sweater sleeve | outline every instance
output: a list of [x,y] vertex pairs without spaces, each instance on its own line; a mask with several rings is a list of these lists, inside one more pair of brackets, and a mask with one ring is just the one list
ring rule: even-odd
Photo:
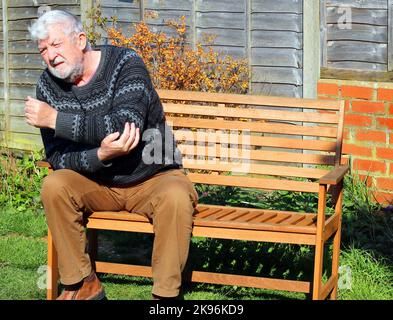
[[104,113],[88,114],[72,114],[59,111],[56,122],[55,136],[61,138],[94,146],[99,146],[102,140],[111,133],[116,132],[122,133],[126,122],[134,123],[136,127],[140,129],[142,133],[147,115],[149,106],[152,87],[150,76],[141,58],[134,53],[124,64],[118,74],[112,97],[111,106],[102,106],[102,108],[109,111]]
[[[45,151],[47,161],[52,165],[53,169],[70,169],[79,172],[92,173],[108,166],[102,163],[98,158],[97,151],[98,147],[93,147],[75,143],[59,138],[55,138],[55,131],[47,128],[41,128],[41,135]],[[37,99],[46,102],[37,88],[36,95]]]
[[85,146],[77,144],[72,144],[65,140],[54,138],[54,131],[50,129],[41,129],[41,134],[43,141],[47,160],[52,166],[54,170],[61,169],[69,169],[83,173],[92,173],[109,166],[104,164],[98,159],[97,152],[97,148],[88,148]]

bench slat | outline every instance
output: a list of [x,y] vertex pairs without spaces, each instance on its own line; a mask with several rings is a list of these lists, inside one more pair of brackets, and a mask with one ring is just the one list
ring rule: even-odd
[[236,130],[250,132],[272,133],[279,134],[297,135],[321,137],[335,138],[337,135],[337,127],[319,126],[304,126],[289,124],[259,122],[231,121],[222,120],[218,121],[213,119],[202,119],[178,117],[166,117],[166,120],[169,126],[173,127],[192,128],[214,129],[227,130]]
[[275,218],[268,221],[268,223],[275,224],[280,224],[284,223],[285,225],[285,220],[289,219],[292,215],[290,214],[278,214]]
[[231,221],[235,220],[238,221],[242,221],[241,218],[249,213],[249,211],[247,210],[241,210],[237,209],[239,210],[233,210],[231,213],[221,217],[217,218],[217,220],[222,221]]
[[209,215],[214,215],[216,213],[221,211],[221,208],[217,207],[213,207],[213,208],[208,207],[206,211],[205,209],[202,213],[197,214],[201,217],[205,218],[211,216]]
[[187,175],[192,182],[196,183],[216,185],[234,186],[241,187],[262,189],[271,190],[285,190],[289,191],[310,192],[319,192],[319,184],[310,182],[295,181],[282,179],[280,180],[256,178],[237,176],[211,175],[207,174],[193,173],[188,173]]
[[289,149],[312,150],[334,152],[336,151],[336,141],[326,141],[314,139],[310,139],[306,140],[294,137],[294,138],[267,137],[263,136],[224,133],[221,131],[209,132],[205,132],[202,130],[191,131],[190,129],[178,129],[173,133],[178,142],[188,141],[195,142],[221,143],[223,144],[228,143],[242,145],[258,146],[273,147]]
[[[262,288],[274,290],[283,290],[310,293],[310,283],[305,281],[289,280],[267,278],[251,276],[228,274],[199,271],[191,271],[190,281],[195,282],[202,282],[206,283],[219,284],[243,286],[258,288]],[[96,261],[96,272],[128,275],[133,276],[152,277],[152,268],[147,266],[133,265]]]
[[264,223],[278,216],[276,212],[269,212],[267,213],[263,213],[258,217],[249,222],[250,223],[258,223],[256,224]]
[[234,163],[230,163],[222,161],[218,161],[212,165],[211,163],[199,164],[197,160],[183,158],[183,168],[191,170],[204,170],[224,172],[232,172],[250,174],[257,174],[273,176],[284,177],[297,177],[317,179],[321,178],[325,174],[329,172],[329,170],[310,168],[296,167],[273,165],[248,164]]
[[[236,209],[230,208],[223,208],[219,211],[213,214],[203,218],[205,220],[216,220],[226,216],[236,211]],[[200,219],[200,216],[199,217]]]
[[295,163],[312,164],[334,165],[335,157],[330,155],[320,154],[309,154],[290,152],[275,151],[255,150],[251,150],[240,147],[234,147],[228,148],[224,146],[216,144],[215,146],[208,146],[184,144],[178,144],[179,149],[183,155],[196,156],[204,156],[220,158],[243,159],[266,161]]
[[260,215],[260,213],[258,212],[250,212],[248,209],[248,213],[245,214],[238,218],[238,221],[241,222],[249,222],[256,217]]
[[163,90],[157,90],[158,93],[161,99],[165,100],[184,101],[195,101],[219,103],[229,104],[254,105],[288,107],[301,108],[307,108],[329,110],[340,110],[340,101],[334,100],[301,99],[295,98],[279,97],[269,96],[253,95],[249,94],[245,95],[239,94],[212,93],[185,91]]
[[316,224],[316,216],[306,216],[305,219],[302,220],[296,223],[298,224],[295,225],[300,226],[306,226],[306,227],[311,225]]
[[163,105],[165,113],[180,114],[188,115],[209,116],[237,118],[242,118],[266,120],[292,121],[299,122],[321,123],[336,124],[340,121],[337,113],[332,113],[334,114],[326,113],[286,111],[280,110],[258,109],[254,108],[250,109],[245,108],[223,107],[206,106],[182,104],[164,103]]
[[290,225],[297,225],[298,223],[306,218],[306,216],[301,214],[297,214],[299,215],[292,215],[292,217],[284,221],[280,222],[280,224],[284,223]]

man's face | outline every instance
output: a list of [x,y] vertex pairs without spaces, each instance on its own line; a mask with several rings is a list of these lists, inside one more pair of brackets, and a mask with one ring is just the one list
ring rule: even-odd
[[84,34],[79,34],[72,33],[68,35],[64,35],[63,29],[69,26],[61,24],[56,25],[49,25],[48,32],[48,38],[38,41],[38,49],[50,72],[56,77],[72,83],[82,75],[83,71],[83,50],[85,47]]

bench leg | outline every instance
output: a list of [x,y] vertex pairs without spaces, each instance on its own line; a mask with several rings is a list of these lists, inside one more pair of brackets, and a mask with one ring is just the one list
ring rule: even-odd
[[335,236],[334,234],[333,244],[332,265],[332,276],[336,276],[337,280],[329,297],[332,300],[336,300],[337,298],[338,284],[338,275],[339,265],[340,245],[341,238],[340,235],[340,230],[337,230]]
[[48,264],[47,277],[47,299],[52,300],[56,299],[58,295],[58,261],[56,249],[54,245],[52,236],[50,231],[48,228],[47,247],[48,250],[47,255]]
[[322,241],[315,246],[314,274],[313,279],[312,294],[312,298],[313,300],[317,300],[321,299],[322,278],[323,264],[323,257],[324,245],[323,241]]
[[317,300],[321,299],[322,279],[323,264],[324,242],[324,236],[325,215],[326,197],[327,185],[320,185],[319,192],[317,223],[316,243],[315,244],[314,271],[312,291],[312,299]]
[[339,259],[340,254],[341,232],[341,223],[342,211],[343,189],[343,182],[341,182],[339,186],[340,189],[337,201],[336,200],[335,210],[335,214],[339,215],[340,220],[338,224],[338,228],[334,236],[333,241],[332,265],[332,276],[336,276],[337,281],[336,282],[332,291],[329,298],[333,300],[337,300],[338,282]]

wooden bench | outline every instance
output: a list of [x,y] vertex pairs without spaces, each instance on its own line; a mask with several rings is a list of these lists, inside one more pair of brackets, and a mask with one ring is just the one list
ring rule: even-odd
[[[183,165],[193,183],[267,190],[284,190],[318,194],[318,212],[293,212],[199,204],[195,212],[193,236],[308,245],[315,247],[314,270],[311,281],[298,281],[196,271],[192,271],[191,281],[272,289],[309,293],[313,299],[337,298],[337,293],[343,189],[343,178],[349,168],[342,160],[342,146],[344,107],[343,101],[302,99],[249,95],[219,94],[163,90],[158,91],[163,102],[168,124],[173,127],[178,146],[183,155]],[[91,255],[96,258],[97,242],[96,230],[107,230],[153,233],[152,225],[144,218],[134,213],[122,212],[95,212],[89,217],[87,228],[91,231],[90,242],[92,249]],[[96,272],[152,277],[151,267],[95,261]],[[47,299],[57,298],[57,283],[58,279],[56,250],[49,230],[48,235],[48,261],[49,271]],[[333,240],[331,275],[326,282],[322,283],[324,245],[329,239]],[[333,208],[330,216],[326,212],[327,194],[332,193]]]

